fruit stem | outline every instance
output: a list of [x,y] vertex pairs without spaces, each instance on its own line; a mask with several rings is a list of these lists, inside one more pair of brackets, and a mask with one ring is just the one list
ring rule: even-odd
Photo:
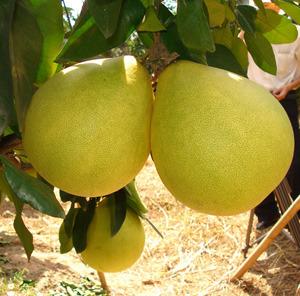
[[102,272],[97,271],[98,275],[101,285],[102,288],[106,291],[109,296],[110,292],[105,276],[106,275]]

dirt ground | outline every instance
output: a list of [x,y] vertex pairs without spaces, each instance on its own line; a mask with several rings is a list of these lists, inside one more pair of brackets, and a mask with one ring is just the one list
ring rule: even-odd
[[[133,295],[144,296],[164,296],[183,295],[187,296],[222,295],[281,295],[294,296],[300,281],[300,250],[282,233],[259,258],[254,266],[236,283],[230,283],[229,278],[244,260],[241,250],[244,245],[249,213],[228,217],[218,217],[199,214],[179,204],[168,192],[159,179],[152,162],[149,160],[137,178],[137,185],[142,198],[149,211],[148,217],[164,235],[164,239],[160,238],[147,222],[144,222],[146,234],[146,245],[142,257],[133,267],[126,271],[114,274],[106,274],[106,279],[111,290],[111,295],[120,296],[129,296]],[[36,295],[48,295],[57,291],[60,282],[65,281],[74,283],[79,282],[81,277],[88,277],[97,282],[97,274],[91,269],[83,264],[74,251],[63,255],[59,253],[58,231],[61,221],[38,213],[28,208],[23,214],[25,223],[34,235],[35,250],[29,263],[12,226],[14,216],[12,206],[5,200],[0,206],[0,259],[5,258],[0,265],[0,269],[7,275],[11,274],[17,270],[26,270],[26,277],[36,281]],[[251,236],[252,241],[260,234],[253,232]],[[249,249],[250,255],[253,249]]]

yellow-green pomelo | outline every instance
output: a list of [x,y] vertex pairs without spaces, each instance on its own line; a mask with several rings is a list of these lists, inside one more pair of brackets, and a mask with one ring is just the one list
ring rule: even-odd
[[149,153],[150,147],[150,124],[153,96],[150,80],[146,71],[131,55],[117,58],[93,60],[77,64],[62,71],[55,75],[42,86],[33,97],[26,116],[24,138],[24,147],[32,164],[39,174],[55,186],[69,193],[82,196],[98,196],[112,193],[129,183],[136,175],[142,167]]
[[151,132],[151,143],[152,155],[158,172],[164,184],[177,199],[186,205],[201,212],[217,215],[230,215],[239,213],[254,207],[261,201],[277,186],[284,177],[291,163],[294,147],[293,132],[288,117],[278,101],[267,91],[262,87],[242,77],[226,71],[187,61],[179,61],[166,68],[159,78],[158,83],[156,100],[154,104]]
[[105,200],[96,208],[94,216],[88,229],[87,238],[87,247],[81,254],[82,261],[98,271],[107,272],[118,272],[126,269],[133,265],[138,260],[142,253],[145,241],[145,235],[143,226],[139,218],[131,209],[127,209],[125,221],[116,235],[111,236],[111,212],[107,202]]

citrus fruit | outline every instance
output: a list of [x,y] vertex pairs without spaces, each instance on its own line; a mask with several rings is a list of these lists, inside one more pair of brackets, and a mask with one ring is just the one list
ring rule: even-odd
[[146,71],[131,55],[117,58],[93,60],[77,64],[59,72],[50,79],[34,94],[26,116],[24,135],[24,147],[30,161],[39,174],[56,187],[75,195],[92,197],[109,194],[118,190],[130,182],[136,175],[142,167],[148,156],[150,147],[150,124],[153,96],[150,80]]
[[142,253],[144,247],[145,239],[144,229],[138,216],[129,208],[127,209],[125,221],[116,235],[111,236],[111,213],[107,202],[105,201],[96,207],[94,216],[88,229],[87,238],[87,247],[81,254],[82,261],[86,264],[98,271],[107,272],[118,272],[126,269],[133,265],[138,260]]
[[219,215],[231,215],[243,212],[254,207],[266,197],[280,182],[286,174],[292,159],[294,146],[293,133],[288,117],[278,101],[267,91],[262,87],[247,79],[233,73],[188,61],[179,61],[166,68],[158,79],[156,99],[154,105],[151,132],[151,145],[153,159],[162,181],[172,194],[180,201],[191,208],[204,213]]

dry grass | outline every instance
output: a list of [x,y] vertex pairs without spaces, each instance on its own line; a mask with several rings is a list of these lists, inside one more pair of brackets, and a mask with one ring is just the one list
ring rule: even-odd
[[[300,280],[300,251],[284,235],[280,235],[266,252],[262,254],[257,262],[244,276],[237,284],[229,281],[230,276],[244,260],[241,251],[244,244],[248,219],[248,213],[230,217],[221,217],[209,216],[197,213],[181,205],[169,194],[160,181],[151,161],[148,161],[144,169],[137,179],[137,184],[143,200],[149,210],[148,217],[164,235],[164,239],[160,238],[154,230],[145,222],[145,226],[147,238],[146,245],[142,258],[129,270],[116,274],[106,274],[106,278],[111,290],[111,294],[116,296],[129,295],[149,296],[198,295],[296,295],[296,290]],[[37,280],[37,289],[47,295],[47,291],[56,289],[61,280],[74,281],[78,280],[80,275],[96,279],[96,274],[90,269],[82,264],[74,252],[64,255],[58,253],[58,244],[56,236],[59,225],[54,219],[38,215],[26,217],[26,223],[35,234],[36,250],[30,264],[27,263],[11,227],[5,224],[12,218],[5,215],[0,220],[0,239],[3,235],[11,242],[6,246],[0,247],[0,254],[6,255],[10,262],[2,266],[7,273],[17,267],[28,269],[27,276]],[[252,240],[257,235],[253,231]]]

